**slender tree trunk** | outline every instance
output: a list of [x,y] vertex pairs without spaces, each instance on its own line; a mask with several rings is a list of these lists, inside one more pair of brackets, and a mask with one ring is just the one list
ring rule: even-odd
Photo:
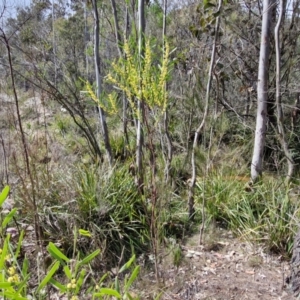
[[[99,41],[99,18],[97,6],[97,0],[93,0],[93,9],[95,25],[94,35],[95,33],[94,42],[94,48],[95,68],[96,78],[97,92],[97,96],[99,100],[101,96],[101,87],[100,68]],[[109,137],[105,114],[102,108],[99,105],[99,116],[102,129],[102,132],[104,140],[104,144],[106,151],[109,163],[112,167],[113,161],[113,160]]]
[[289,182],[293,174],[294,170],[294,163],[291,151],[289,149],[287,141],[286,136],[285,130],[283,122],[283,115],[281,99],[280,79],[281,71],[281,61],[280,44],[279,31],[281,26],[282,20],[284,13],[284,5],[283,0],[280,0],[279,3],[280,12],[276,26],[274,31],[275,37],[276,59],[276,96],[277,118],[277,128],[279,140],[281,144],[284,153],[287,160],[288,167],[288,171],[286,181]]
[[[164,131],[167,143],[167,156],[165,168],[165,181],[168,183],[170,180],[170,173],[171,165],[173,154],[173,147],[168,128],[168,122],[169,124],[168,117],[168,109],[167,107],[164,113],[163,119]],[[164,0],[163,9],[163,42],[165,46],[166,38],[166,24],[167,4],[167,0]],[[165,84],[165,92],[167,92],[167,84]],[[165,51],[162,52],[165,53]]]
[[[141,192],[143,191],[143,186],[144,182],[143,177],[144,176],[143,171],[142,155],[143,147],[143,131],[142,127],[143,109],[143,100],[138,98],[137,109],[136,136],[137,140],[136,153],[136,165],[137,169],[136,176],[136,183],[138,187]],[[140,71],[142,68],[142,59],[144,51],[144,44],[145,22],[145,5],[144,0],[139,0],[138,5],[139,24],[138,41],[138,46],[140,62]]]
[[54,58],[53,56],[54,64],[54,82],[55,88],[57,85],[57,63],[56,46],[55,29],[55,21],[54,4],[54,0],[52,0],[52,31],[53,51]]
[[[219,15],[216,19],[215,32],[213,47],[211,55],[210,66],[208,75],[208,79],[206,91],[205,102],[205,108],[203,117],[202,121],[197,129],[195,133],[192,150],[191,156],[192,173],[192,177],[189,183],[188,207],[189,218],[193,220],[195,210],[194,209],[194,188],[195,188],[197,172],[196,167],[195,154],[198,142],[199,136],[205,125],[206,119],[208,114],[210,95],[212,81],[213,75],[213,69],[215,65],[216,48],[218,37],[220,20]],[[222,0],[219,0],[218,11],[220,11],[222,4]]]
[[[111,3],[113,12],[115,29],[115,34],[119,57],[122,58],[124,54],[123,53],[121,46],[122,45],[122,41],[120,33],[120,29],[118,19],[117,9],[115,0],[111,0]],[[127,147],[129,144],[129,139],[127,127],[128,122],[127,119],[127,111],[128,105],[125,93],[123,91],[122,95],[123,111],[123,117],[122,115],[123,123],[123,130],[125,141],[123,152],[126,157],[126,151]],[[127,25],[128,15],[127,17],[128,13],[127,5],[126,4],[125,29],[125,38],[126,36],[126,32],[128,24]]]
[[267,116],[268,87],[268,75],[270,44],[270,27],[272,14],[272,10],[269,5],[275,0],[264,0],[263,3],[262,21],[261,40],[260,50],[259,65],[258,73],[257,96],[257,104],[258,102],[257,111],[256,126],[254,146],[251,168],[251,178],[253,182],[257,181],[262,174],[263,168],[263,154],[265,143]]

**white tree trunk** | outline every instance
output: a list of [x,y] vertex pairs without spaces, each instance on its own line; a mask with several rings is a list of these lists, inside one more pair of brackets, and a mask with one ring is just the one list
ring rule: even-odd
[[[97,6],[97,0],[93,0],[93,9],[95,26],[94,35],[94,49],[95,67],[96,79],[97,91],[97,95],[98,99],[100,99],[101,91],[101,87],[100,66],[99,43],[99,18]],[[110,143],[109,138],[108,130],[106,120],[105,114],[102,108],[99,105],[99,115],[105,147],[109,163],[110,163],[111,166],[113,164],[113,160]]]
[[[136,138],[137,145],[136,148],[136,164],[137,168],[136,177],[136,183],[141,192],[143,190],[143,166],[142,162],[143,134],[142,126],[143,110],[143,103],[142,99],[138,99],[137,114]],[[144,44],[145,22],[145,5],[144,0],[139,0],[138,5],[139,25],[138,38],[139,36],[138,44],[140,63],[141,64],[144,48]]]
[[254,146],[251,168],[251,178],[254,183],[262,174],[263,168],[263,153],[265,144],[265,140],[267,119],[267,112],[268,90],[268,75],[270,44],[269,38],[272,10],[270,5],[275,0],[264,0],[263,3],[262,24],[261,37],[260,53],[259,62],[258,77],[257,92],[257,111],[256,126]]
[[286,180],[287,184],[293,175],[294,171],[294,167],[295,163],[294,164],[293,156],[289,148],[287,140],[284,126],[283,121],[283,115],[281,99],[280,79],[281,71],[281,60],[280,45],[279,30],[281,26],[284,13],[285,9],[284,2],[285,1],[281,0],[279,2],[280,12],[276,26],[274,32],[275,36],[276,56],[276,96],[277,118],[277,132],[279,139],[279,141],[286,157],[288,166],[288,170]]

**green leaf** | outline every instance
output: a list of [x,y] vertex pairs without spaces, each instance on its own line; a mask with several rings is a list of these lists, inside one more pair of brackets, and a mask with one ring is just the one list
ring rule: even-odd
[[79,230],[79,234],[83,236],[90,237],[92,236],[90,232],[86,230],[80,229]]
[[26,298],[24,298],[16,293],[15,291],[13,292],[7,292],[5,291],[2,295],[6,297],[8,298],[6,299],[21,300],[29,300]]
[[208,1],[210,0],[204,0],[203,2],[204,10],[207,10],[212,7],[215,7],[216,5],[210,2]]
[[22,269],[22,276],[25,277],[27,276],[28,272],[29,262],[27,258],[25,258],[23,262]]
[[41,289],[45,287],[45,286],[51,279],[59,267],[61,262],[57,261],[48,272],[45,277],[42,281],[38,287],[37,292],[38,293],[39,293]]
[[7,214],[2,223],[2,228],[6,227],[6,226],[11,220],[15,214],[17,210],[17,208],[15,208],[11,210],[8,215]]
[[120,287],[118,277],[116,277],[115,280],[115,290],[119,292],[120,292]]
[[135,261],[136,257],[134,254],[129,261],[125,264],[123,265],[119,271],[119,273],[121,273],[129,268],[134,261]]
[[12,283],[8,282],[0,282],[0,288],[2,289],[6,289],[12,286]]
[[49,283],[58,289],[60,289],[58,290],[62,293],[66,293],[68,290],[66,286],[60,283],[53,278],[52,277],[49,281]]
[[2,251],[0,259],[0,270],[2,270],[6,267],[4,267],[6,255],[8,254],[8,245],[10,238],[10,234],[7,234]]
[[21,250],[22,243],[24,238],[25,232],[26,231],[22,230],[20,236],[18,240],[18,243],[17,248],[15,252],[15,259],[17,260],[18,257]]
[[10,188],[7,184],[2,191],[0,195],[0,208],[4,202],[7,198],[10,191]]
[[66,264],[63,268],[65,274],[70,281],[72,278],[72,274],[70,269]]
[[64,262],[62,261],[69,262],[69,258],[66,257],[52,242],[50,242],[47,248],[48,251],[51,255],[52,256],[57,259],[62,263]]
[[136,266],[136,267],[132,273],[128,281],[127,283],[126,281],[125,287],[125,291],[128,291],[130,287],[137,277],[139,273],[140,269],[140,266]]
[[86,257],[80,262],[79,261],[79,266],[81,266],[88,263],[98,255],[99,255],[100,251],[100,249],[99,249],[95,251]]
[[121,296],[116,290],[108,288],[101,288],[99,291],[99,292],[92,294],[95,296],[100,297],[104,295],[108,295],[113,296],[119,299],[121,299]]
[[86,272],[84,269],[82,271],[81,269],[80,275],[77,281],[76,286],[75,294],[78,294],[80,290],[83,283]]

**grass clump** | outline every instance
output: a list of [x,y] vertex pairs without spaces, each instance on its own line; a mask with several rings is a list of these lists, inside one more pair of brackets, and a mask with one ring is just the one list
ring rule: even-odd
[[[131,293],[132,285],[136,280],[140,270],[139,266],[132,268],[135,260],[134,254],[118,271],[114,283],[107,282],[107,278],[108,274],[104,274],[100,279],[92,277],[98,272],[91,272],[91,263],[100,253],[100,248],[89,254],[82,257],[74,251],[72,259],[68,258],[54,243],[50,242],[46,248],[48,256],[42,255],[44,259],[38,269],[40,273],[36,280],[35,274],[30,273],[30,262],[26,255],[24,255],[23,242],[26,242],[24,231],[19,232],[19,236],[17,244],[13,243],[11,235],[6,232],[6,226],[11,223],[17,210],[13,209],[5,215],[1,214],[0,227],[1,236],[0,243],[0,289],[3,299],[19,300],[36,299],[45,299],[46,295],[50,296],[56,294],[67,299],[75,300],[80,299],[83,295],[92,299],[111,299],[111,295],[119,299],[140,299]],[[78,240],[78,234],[85,237],[92,239],[92,234],[86,230],[78,230],[74,229],[74,245]],[[0,195],[0,206],[1,208],[9,193],[9,188],[7,185]],[[132,272],[126,274],[123,281],[119,280],[120,275],[131,268]],[[36,282],[36,288],[29,288],[32,283],[33,277]],[[104,284],[106,279],[106,287]],[[46,257],[50,259],[45,260]]]
[[291,254],[294,232],[296,225],[296,221],[299,216],[299,205],[297,201],[293,201],[290,196],[290,188],[277,182],[272,178],[266,178],[261,182],[257,184],[250,190],[246,189],[244,177],[234,176],[223,176],[220,174],[210,174],[208,177],[197,183],[198,195],[198,201],[201,205],[204,196],[205,213],[207,222],[215,222],[231,230],[236,234],[254,242],[262,243],[266,246],[267,250],[286,256]]

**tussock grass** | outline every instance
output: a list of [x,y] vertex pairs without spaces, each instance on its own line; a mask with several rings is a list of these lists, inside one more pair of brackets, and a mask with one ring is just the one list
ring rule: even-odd
[[292,199],[290,193],[292,186],[287,186],[271,177],[267,177],[250,189],[245,182],[246,177],[242,176],[223,175],[215,172],[198,181],[197,186],[197,195],[198,205],[202,204],[203,196],[205,200],[204,203],[207,222],[214,222],[231,230],[237,235],[253,242],[263,243],[268,250],[288,257],[291,253],[292,243],[299,213],[300,204]]

